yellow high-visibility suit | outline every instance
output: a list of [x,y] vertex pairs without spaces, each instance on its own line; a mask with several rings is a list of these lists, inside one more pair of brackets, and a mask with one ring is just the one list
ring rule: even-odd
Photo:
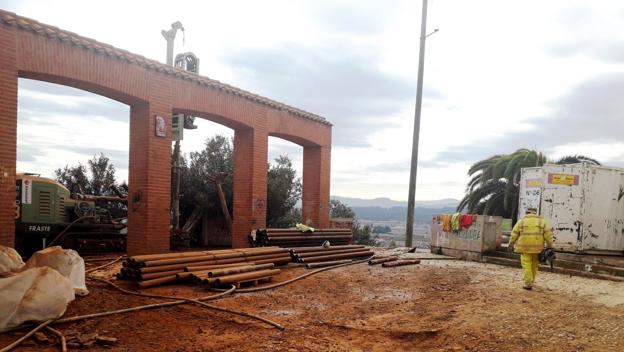
[[538,270],[539,261],[538,257],[540,252],[544,249],[544,241],[549,247],[553,247],[553,238],[552,231],[543,217],[535,214],[528,214],[517,222],[512,231],[509,244],[513,247],[515,252],[521,254],[521,263],[523,270],[524,288],[531,288],[537,274]]

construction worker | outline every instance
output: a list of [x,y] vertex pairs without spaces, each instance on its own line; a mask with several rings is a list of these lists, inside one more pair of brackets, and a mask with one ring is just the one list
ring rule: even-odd
[[521,254],[521,263],[523,270],[524,289],[531,290],[538,271],[539,259],[539,254],[544,248],[545,241],[549,249],[553,247],[553,237],[551,229],[543,217],[539,216],[536,208],[528,208],[524,217],[517,222],[513,228],[509,244],[509,250]]

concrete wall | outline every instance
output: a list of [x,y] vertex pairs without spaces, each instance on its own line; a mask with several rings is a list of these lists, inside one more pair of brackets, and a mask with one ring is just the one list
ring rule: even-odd
[[492,252],[499,246],[502,240],[502,227],[501,229],[502,218],[497,216],[484,216],[478,215],[475,222],[468,228],[457,231],[444,231],[442,223],[437,220],[438,216],[432,217],[431,232],[431,244],[432,252],[437,252],[464,259],[474,260],[478,260],[483,253]]

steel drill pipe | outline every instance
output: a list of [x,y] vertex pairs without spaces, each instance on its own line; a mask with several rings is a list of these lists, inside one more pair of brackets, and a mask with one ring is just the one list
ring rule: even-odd
[[[281,231],[277,232],[273,231],[268,231],[267,230],[266,235],[270,236],[275,235],[293,234],[304,235],[325,234],[328,233],[351,233],[351,230],[346,229],[348,230],[344,230],[336,231],[338,230],[324,231],[305,232],[297,231]],[[261,233],[264,235],[265,233]]]
[[284,249],[270,249],[266,250],[260,251],[255,251],[251,253],[240,252],[236,252],[220,254],[210,254],[202,256],[191,257],[185,258],[178,258],[147,261],[143,264],[148,267],[153,266],[160,266],[174,264],[188,263],[206,261],[214,260],[219,261],[223,260],[241,258],[245,258],[251,256],[268,255],[273,254],[277,254],[281,253],[285,251]]
[[[175,265],[180,265],[184,267],[191,265],[203,265],[222,264],[226,264],[240,262],[244,261],[244,257],[231,258],[223,259],[205,259],[207,257],[193,257],[188,259],[190,260],[177,259],[178,263],[167,265],[155,265],[149,264],[152,262],[146,262],[148,268],[154,268],[155,271],[159,271],[159,268],[165,267],[169,267]],[[209,258],[214,258],[213,256]],[[200,260],[199,258],[204,258]]]
[[204,278],[202,281],[202,283],[206,284],[210,286],[211,286],[217,283],[217,279],[219,278]]
[[223,276],[261,270],[272,269],[276,266],[272,263],[266,263],[268,264],[255,265],[235,267],[230,268],[216,269],[211,270],[207,272],[208,277],[218,277]]
[[326,240],[347,239],[351,237],[350,235],[322,235],[318,236],[296,236],[274,237],[269,237],[269,241],[271,241],[275,239],[279,241],[290,240],[309,240],[307,239],[316,240]]
[[206,261],[217,261],[213,254],[208,254],[206,255],[198,256],[194,257],[182,258],[164,259],[154,260],[147,261],[143,263],[146,267],[170,265],[188,263]]
[[318,268],[326,267],[336,265],[348,263],[352,261],[352,259],[346,259],[342,260],[332,261],[313,263],[309,263],[305,265],[307,269]]
[[[317,242],[316,246],[320,246],[327,240],[331,242],[332,244],[337,243],[345,243],[349,244],[348,242],[351,238],[350,236],[346,236],[341,238],[325,238],[318,236],[320,237],[273,237],[267,239],[266,244],[276,245],[283,246],[280,244],[287,244],[291,247],[299,246],[298,245],[300,242],[301,246],[309,246],[308,244],[312,242]],[[283,248],[288,248],[287,246]]]
[[360,252],[366,249],[347,249],[343,250],[335,250],[319,251],[300,253],[293,254],[297,258],[304,258],[321,256],[325,255],[329,255],[340,254],[349,253]]
[[170,275],[172,276],[168,276],[160,278],[149,280],[142,281],[138,282],[138,285],[140,289],[141,289],[162,285],[174,282],[178,279],[176,275]]
[[414,260],[401,260],[389,262],[382,263],[382,267],[395,267],[399,266],[412,265],[419,264],[420,262],[419,258]]
[[269,249],[259,248],[258,250],[252,251],[247,251],[236,253],[231,253],[219,254],[215,255],[216,259],[224,259],[240,257],[245,257],[256,256],[276,254],[286,251],[286,249],[276,248],[278,249]]
[[[216,261],[215,264],[219,265],[222,264],[242,263],[243,263],[247,260],[244,258],[229,258],[227,259],[221,259]],[[254,260],[249,260],[252,261]]]
[[178,274],[179,273],[183,271],[181,270],[171,270],[173,271],[168,271],[152,273],[139,275],[138,279],[143,280],[149,280]]
[[337,250],[348,249],[365,248],[365,246],[363,245],[347,245],[343,246],[336,246],[324,247],[320,246],[314,247],[297,247],[289,248],[290,253],[294,252],[299,253],[310,252],[328,250],[332,250],[339,249]]
[[289,252],[287,251],[285,251],[281,253],[271,254],[269,255],[255,256],[247,258],[245,258],[249,261],[252,261],[261,260],[278,258],[286,256],[289,256]]
[[201,266],[202,265],[217,265],[215,261],[204,261],[206,262],[184,263],[179,264],[162,266],[148,267],[144,267],[139,269],[141,273],[147,273],[164,271],[171,270],[183,269],[188,266],[193,265]]
[[152,260],[170,259],[179,258],[198,256],[204,255],[209,253],[209,251],[201,251],[199,252],[193,252],[173,253],[169,253],[155,254],[147,255],[133,256],[128,258],[129,262],[139,263]]
[[277,245],[283,247],[304,246],[308,247],[313,246],[321,246],[325,240],[331,240],[332,244],[337,245],[347,245],[353,242],[353,235],[350,229],[317,229],[313,232],[302,232],[297,229],[257,229],[254,236],[250,236],[250,241],[253,246],[258,246]]
[[270,233],[265,236],[270,237],[278,238],[283,237],[291,237],[295,236],[300,237],[326,236],[337,236],[342,235],[347,236],[351,236],[351,232],[314,232],[300,233],[302,232],[296,233],[289,233],[283,232],[285,233]]
[[123,276],[130,277],[135,273],[135,270],[126,267],[122,267],[120,270],[120,272]]
[[293,240],[295,239],[285,240],[271,240],[271,243],[279,244],[281,246],[293,247],[296,246],[322,246],[325,241],[329,241],[333,245],[341,245],[350,243],[348,239],[333,239],[311,238],[306,239],[301,239]]
[[[302,247],[310,247],[305,245],[311,242],[317,242],[322,243],[316,246],[321,246],[324,241],[328,239],[323,236],[316,237],[294,237],[272,238],[268,240],[272,243],[288,243],[294,245],[291,247],[295,247],[297,243],[303,243]],[[342,236],[339,238],[329,239],[331,243],[338,242],[345,242],[351,239],[351,236]]]
[[[211,272],[215,272],[219,273],[224,270],[230,270],[235,269],[233,270],[244,268],[252,268],[256,266],[254,265],[249,265],[245,263],[238,263],[236,266],[224,268],[208,269],[203,270],[199,271],[191,271],[190,273],[193,275],[200,277],[212,277],[208,275]],[[222,275],[218,275],[216,276],[220,276]]]
[[145,260],[140,263],[133,263],[132,265],[138,264],[142,264],[150,262],[150,264],[157,264],[161,261],[170,260],[180,259],[184,259],[195,260],[190,258],[205,257],[209,257],[216,256],[216,259],[222,259],[226,257],[233,257],[244,256],[248,254],[256,254],[274,251],[281,249],[274,247],[264,247],[260,248],[253,248],[242,250],[220,250],[214,251],[192,252],[188,254],[183,253],[181,254],[174,254],[170,256],[166,256],[159,258],[155,255],[150,257],[149,260]]
[[[196,262],[175,264],[169,265],[145,267],[135,270],[141,275],[160,272],[177,270],[179,271],[183,271],[187,268],[209,266],[213,268],[234,266],[240,263],[255,264],[259,257],[264,257],[265,259],[259,259],[263,262],[257,264],[270,263],[273,258],[281,263],[284,257],[288,256],[288,252],[285,250],[277,254],[273,254],[269,256],[254,256],[247,258],[236,258]],[[130,271],[126,270],[121,274],[129,276]]]
[[221,264],[217,264],[217,261],[212,260],[214,261],[197,262],[176,264],[174,265],[159,266],[149,267],[145,267],[138,269],[140,273],[149,273],[166,271],[182,269],[183,271],[186,267],[205,266],[219,266],[223,267],[226,265],[234,264],[244,262],[243,260],[237,260],[232,263]]
[[272,277],[280,273],[282,271],[279,269],[270,269],[264,270],[255,271],[244,273],[218,277],[216,279],[216,284],[223,285],[221,284],[236,283],[264,278]]
[[176,273],[176,278],[179,280],[183,280],[191,278],[193,276],[193,272],[178,272],[180,273]]
[[355,250],[336,251],[317,253],[319,252],[312,252],[296,255],[293,256],[293,261],[298,262],[303,262],[301,261],[307,258],[318,257],[333,255],[337,255],[346,254],[356,253],[360,252],[367,251],[367,249],[353,249]]
[[[322,246],[325,241],[329,241],[334,247],[338,243],[344,243],[348,245],[351,240],[351,237],[338,238],[332,239],[313,237],[308,238],[302,238],[290,239],[274,238],[270,240],[270,243],[279,243],[279,245],[286,244],[291,247],[312,247],[308,244],[315,243],[311,246]],[[301,244],[301,246],[298,245]]]
[[395,261],[397,261],[399,257],[393,256],[390,257],[382,258],[372,259],[368,261],[368,264],[371,265],[375,265],[377,264]]
[[261,264],[272,263],[276,265],[279,265],[288,263],[292,261],[292,258],[289,256],[283,256],[285,257],[281,257],[272,259],[258,260],[253,262],[257,265]]
[[306,258],[300,260],[305,263],[313,263],[318,262],[329,261],[338,259],[355,258],[362,257],[371,256],[375,253],[367,249],[366,251],[350,253],[343,254],[329,255],[321,256]]
[[238,263],[224,264],[216,265],[212,265],[192,266],[188,266],[184,268],[184,271],[190,271],[188,272],[199,271],[204,271],[214,269],[218,269],[232,267],[240,266],[244,264],[245,265],[255,265],[255,262],[242,262]]
[[[128,260],[132,262],[143,262],[152,260],[167,259],[181,258],[188,257],[200,256],[208,254],[221,253],[240,251],[246,252],[249,251],[253,251],[253,249],[239,249],[235,250],[229,249],[224,250],[219,250],[199,251],[187,252],[169,253],[165,253],[145,255],[141,255],[129,257]],[[263,249],[276,248],[278,247],[263,247]]]
[[[304,246],[309,246],[311,247],[320,246],[326,241],[324,240],[312,240],[308,241],[286,241],[273,243],[281,245],[279,246],[290,247],[295,246],[299,247]],[[346,245],[350,243],[350,241],[339,241],[334,240],[330,241],[332,245]]]
[[335,232],[346,231],[350,233],[351,229],[341,229],[337,228],[323,229],[316,229],[313,231],[303,232],[298,229],[294,228],[285,228],[287,229],[279,228],[270,228],[266,229],[261,229],[257,231],[265,231],[268,233],[277,233],[290,232],[307,233],[328,232]]

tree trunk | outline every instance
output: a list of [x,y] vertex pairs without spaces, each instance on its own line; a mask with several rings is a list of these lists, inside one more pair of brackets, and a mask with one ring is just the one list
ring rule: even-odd
[[220,203],[222,210],[228,229],[229,234],[232,235],[232,219],[229,211],[224,193],[221,184],[221,180],[216,179],[218,180],[215,180],[215,185],[219,198]]

